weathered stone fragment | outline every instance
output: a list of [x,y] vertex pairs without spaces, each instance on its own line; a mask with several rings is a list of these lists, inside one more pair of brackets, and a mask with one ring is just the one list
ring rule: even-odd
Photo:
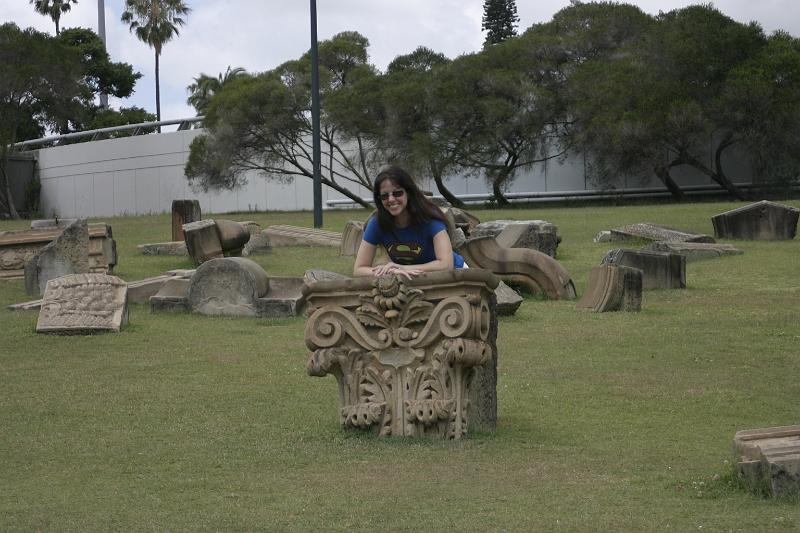
[[165,282],[154,295],[150,296],[149,301],[150,309],[152,313],[163,312],[184,312],[189,310],[187,297],[190,285],[190,278],[173,277]]
[[309,316],[305,332],[306,345],[313,352],[306,367],[310,376],[334,375],[339,383],[340,419],[343,428],[370,430],[380,436],[388,436],[461,438],[469,431],[492,431],[496,425],[496,314],[493,291],[499,280],[488,272],[475,269],[425,274],[408,280],[393,276],[356,278],[345,280],[312,282],[303,290],[309,301]]
[[621,242],[635,240],[641,240],[667,242],[684,242],[715,243],[714,238],[704,234],[699,234],[655,224],[647,222],[637,223],[610,230],[610,242]]
[[39,333],[83,334],[108,331],[117,332],[128,322],[127,291],[126,283],[117,277],[104,274],[87,273],[66,275],[49,281],[45,289],[36,329]]
[[191,280],[188,295],[188,308],[191,312],[209,315],[250,316],[257,316],[257,299],[266,295],[269,287],[267,274],[261,266],[249,259],[237,257],[211,259],[199,266]]
[[244,247],[249,240],[251,235],[250,229],[245,224],[229,220],[222,220],[218,219],[215,222],[220,242],[225,257],[240,256]]
[[523,302],[522,296],[502,281],[500,281],[495,291],[497,306],[497,316],[509,316],[514,315],[517,310]]
[[59,236],[39,250],[25,265],[25,283],[27,295],[42,295],[49,280],[70,274],[89,273],[89,236],[88,227],[85,220],[78,220],[63,230]]
[[148,303],[151,296],[157,294],[164,284],[171,279],[176,279],[176,276],[168,275],[163,275],[130,282],[127,285],[127,297],[129,303],[142,304]]
[[304,279],[300,277],[284,277],[270,276],[268,282],[268,290],[265,296],[258,298],[256,302],[256,313],[258,317],[269,318],[296,316],[301,315],[305,308],[305,297],[302,292],[304,285]]
[[351,221],[346,222],[342,236],[340,251],[340,255],[345,256],[355,256],[363,239],[364,227],[364,223],[360,221]]
[[773,496],[787,496],[800,494],[800,425],[738,431],[734,436],[734,456],[739,475],[750,489],[760,493],[767,493]]
[[172,200],[172,241],[184,241],[184,236],[183,225],[201,220],[201,208],[198,200],[186,199]]
[[686,256],[665,252],[625,249],[615,249],[609,251],[602,260],[602,264],[622,265],[639,269],[643,272],[642,285],[644,289],[681,289],[686,287]]
[[154,243],[137,245],[137,248],[142,255],[157,255],[180,256],[187,255],[188,253],[185,241],[175,241],[173,242]]
[[794,238],[796,234],[800,209],[785,205],[768,201],[761,201],[713,216],[712,220],[716,238],[722,238],[748,240],[789,240]]
[[586,292],[576,305],[576,309],[587,310],[598,312],[623,311],[640,311],[642,300],[642,271],[638,269],[619,265],[608,264],[595,267],[590,271],[588,287]]
[[258,223],[252,221],[240,222],[247,230],[250,236],[250,237],[242,250],[242,256],[259,255],[267,254],[270,250],[270,246],[268,238],[263,233],[261,227]]
[[342,240],[342,234],[337,232],[287,225],[273,225],[266,228],[264,231],[268,238],[271,246],[327,246],[340,247]]
[[744,253],[730,244],[712,243],[704,243],[686,242],[682,243],[654,242],[645,247],[644,250],[676,253],[686,257],[687,262],[704,259],[720,257],[726,255],[738,255]]
[[494,237],[500,247],[509,248],[526,248],[539,251],[555,258],[558,244],[560,240],[557,234],[557,227],[550,222],[539,220],[526,220],[522,221],[506,220],[495,220],[479,224],[470,231],[470,238],[475,238],[489,236]]
[[542,293],[553,299],[572,299],[576,297],[574,285],[569,274],[558,261],[540,251],[524,248],[504,248],[499,246],[493,237],[482,237],[480,238],[471,238],[458,250],[465,258],[470,268],[479,268],[489,270],[510,285],[522,285],[535,294]]
[[41,307],[42,299],[37,299],[39,300],[34,300],[11,305],[7,306],[7,309],[14,311],[39,310]]

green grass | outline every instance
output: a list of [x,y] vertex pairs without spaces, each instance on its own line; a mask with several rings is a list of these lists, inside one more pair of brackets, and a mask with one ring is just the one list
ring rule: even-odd
[[[145,306],[131,305],[131,324],[120,333],[73,338],[35,334],[36,312],[8,312],[6,305],[26,300],[23,281],[0,282],[0,530],[326,530],[381,529],[549,530],[796,531],[800,528],[799,502],[764,498],[744,491],[730,472],[732,435],[739,429],[800,424],[800,239],[787,242],[735,242],[745,255],[688,263],[686,290],[645,291],[642,312],[594,314],[574,311],[574,302],[527,299],[515,316],[501,318],[499,328],[499,426],[495,434],[475,434],[462,441],[383,440],[339,429],[335,379],[307,377],[302,318],[263,320],[149,313]],[[556,224],[563,239],[557,257],[572,275],[580,295],[585,290],[589,271],[612,245],[591,242],[597,231],[629,223],[647,221],[713,234],[710,216],[743,204],[701,203],[605,207],[474,210],[480,218],[544,219]],[[113,228],[121,262],[114,273],[129,281],[192,265],[184,258],[139,256],[136,244],[170,240],[169,215],[105,219]],[[349,272],[352,262],[331,249],[282,248],[255,258],[270,274],[299,276],[307,267]],[[307,213],[250,213],[218,216],[267,224],[312,225],[312,214]],[[347,219],[365,219],[366,211],[325,211],[325,229],[341,231]],[[0,230],[23,228],[28,223],[0,222]]]

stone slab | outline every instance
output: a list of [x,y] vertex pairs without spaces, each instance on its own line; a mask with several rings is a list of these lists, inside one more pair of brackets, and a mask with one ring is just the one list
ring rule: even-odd
[[305,284],[304,277],[284,277],[270,276],[268,280],[269,287],[265,296],[258,298],[256,304],[256,316],[266,318],[272,318],[294,316],[298,316],[302,314],[305,308],[305,297],[302,291]]
[[800,494],[800,425],[738,431],[735,435],[733,445],[734,457],[739,475],[750,489],[760,493],[767,493],[773,496],[792,496]]
[[187,296],[187,304],[190,312],[208,315],[247,316],[258,316],[257,299],[268,295],[269,287],[269,277],[261,266],[249,259],[238,257],[211,259],[199,266],[191,279]]
[[635,223],[610,230],[609,238],[610,242],[622,242],[634,240],[641,240],[667,242],[696,242],[711,243],[715,242],[714,238],[708,235],[700,234],[647,222]]
[[263,230],[269,240],[271,246],[326,246],[341,247],[342,237],[341,233],[317,229],[286,225],[272,225]]
[[185,243],[188,253],[197,265],[201,264],[212,259],[224,257],[222,246],[217,229],[216,222],[212,219],[208,219],[185,224],[183,227]]
[[41,308],[42,300],[38,299],[39,300],[34,300],[11,305],[7,306],[7,309],[14,311],[38,310]]
[[143,255],[156,255],[179,256],[184,256],[188,254],[187,247],[185,241],[172,241],[170,242],[154,243],[137,245],[138,251]]
[[686,287],[686,256],[666,252],[626,249],[615,249],[609,251],[602,260],[602,264],[622,265],[639,269],[643,272],[642,285],[643,289],[682,289]]
[[46,287],[36,327],[37,333],[83,334],[102,332],[118,332],[128,321],[127,284],[118,277],[103,274],[86,273],[68,275],[49,280]]
[[744,252],[736,248],[731,244],[683,242],[684,243],[658,242],[654,242],[645,247],[644,250],[674,253],[685,256],[688,262],[705,259],[716,258],[729,255],[739,255]]
[[761,201],[713,216],[712,221],[716,238],[721,238],[745,240],[789,240],[794,238],[796,234],[800,209],[769,201]]

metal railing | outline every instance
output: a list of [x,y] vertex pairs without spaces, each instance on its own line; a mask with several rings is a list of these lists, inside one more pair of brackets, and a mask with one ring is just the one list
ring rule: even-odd
[[19,142],[14,144],[12,148],[21,149],[30,149],[41,146],[58,144],[64,141],[69,141],[86,138],[91,141],[107,138],[114,133],[122,132],[132,130],[131,136],[134,136],[151,133],[149,130],[163,126],[178,125],[177,131],[187,130],[202,127],[203,116],[190,118],[158,121],[110,127],[53,136]]

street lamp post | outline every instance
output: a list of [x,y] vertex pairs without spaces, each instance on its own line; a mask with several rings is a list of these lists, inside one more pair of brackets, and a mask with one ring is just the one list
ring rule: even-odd
[[322,225],[322,197],[320,141],[320,122],[319,89],[318,53],[317,30],[316,1],[310,0],[311,24],[311,86],[312,108],[312,141],[313,175],[314,227],[319,229]]
[[[105,0],[98,0],[98,34],[102,41],[107,51],[107,46],[105,26]],[[101,93],[99,97],[100,99],[100,108],[106,109],[109,107],[108,102],[108,95]]]

